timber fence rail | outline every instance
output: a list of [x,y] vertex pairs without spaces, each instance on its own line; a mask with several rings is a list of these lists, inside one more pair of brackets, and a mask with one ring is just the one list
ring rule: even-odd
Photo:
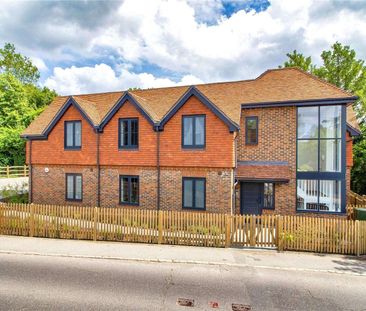
[[324,218],[301,216],[255,215],[233,215],[193,212],[163,211],[122,208],[107,208],[6,203],[0,205],[0,234],[37,237],[107,241],[117,241],[217,247],[258,247],[275,248],[282,250],[309,251],[323,253],[353,254],[357,255],[366,254],[366,221],[355,221],[338,218]]
[[21,177],[25,177],[29,176],[29,167],[26,165],[22,165],[24,166],[0,166],[0,178],[4,178]]
[[366,195],[360,195],[352,191],[348,191],[347,193],[348,199],[348,204],[355,205],[362,205],[366,206]]

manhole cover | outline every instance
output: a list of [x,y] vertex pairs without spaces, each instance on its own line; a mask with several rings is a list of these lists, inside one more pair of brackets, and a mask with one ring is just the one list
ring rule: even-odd
[[178,297],[177,304],[181,306],[192,307],[194,306],[194,301],[193,299],[179,298]]
[[232,304],[232,310],[235,311],[247,311],[251,310],[251,306],[250,305],[238,304]]

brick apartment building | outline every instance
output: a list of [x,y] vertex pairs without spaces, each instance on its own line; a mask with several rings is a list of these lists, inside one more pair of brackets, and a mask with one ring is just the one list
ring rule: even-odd
[[358,98],[297,68],[269,70],[253,80],[117,92],[57,97],[50,105],[21,135],[27,140],[27,161],[30,166],[30,200],[35,203],[58,204],[75,204],[110,207],[120,206],[167,210],[195,210],[200,211],[251,214],[273,213],[288,214],[304,212],[341,215],[345,210],[347,189],[350,183],[350,168],[352,164],[352,136],[359,135],[358,125],[351,104]]

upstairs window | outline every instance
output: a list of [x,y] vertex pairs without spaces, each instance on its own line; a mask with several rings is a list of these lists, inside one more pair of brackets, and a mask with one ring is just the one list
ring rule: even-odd
[[258,117],[246,117],[245,122],[245,136],[246,145],[257,145],[258,143]]
[[138,147],[138,119],[136,118],[131,118],[127,119],[119,119],[119,148],[122,149],[137,149]]
[[206,178],[193,178],[183,177],[183,208],[188,209],[198,209],[205,210],[206,192]]
[[120,204],[138,205],[139,203],[139,177],[137,176],[120,176]]
[[201,149],[205,147],[205,115],[195,115],[191,116],[182,116],[182,147],[190,149],[193,148]]
[[298,150],[297,167],[297,171],[306,172],[341,172],[341,147],[342,143],[341,120],[342,106],[322,106],[320,107],[298,107],[298,121],[297,146]]
[[82,201],[82,175],[80,174],[66,174],[66,200],[73,201]]
[[81,149],[81,121],[65,121],[64,132],[65,133],[64,144],[65,149]]

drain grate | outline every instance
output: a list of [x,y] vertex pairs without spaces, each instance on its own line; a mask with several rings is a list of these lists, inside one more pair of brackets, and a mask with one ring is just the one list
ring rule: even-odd
[[193,299],[179,298],[178,297],[177,304],[181,306],[192,307],[194,306],[194,301]]
[[232,311],[247,311],[251,310],[251,306],[250,305],[238,304],[232,304]]

